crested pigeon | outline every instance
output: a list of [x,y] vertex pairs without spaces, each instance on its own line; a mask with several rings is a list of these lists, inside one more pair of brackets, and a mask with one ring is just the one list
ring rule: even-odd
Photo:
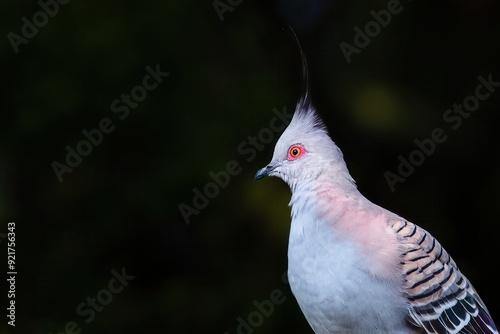
[[424,333],[499,334],[497,329],[485,305],[474,288],[442,246],[428,231],[371,202],[360,193],[346,166],[341,150],[331,139],[325,126],[312,105],[310,95],[307,90],[299,101],[291,121],[277,142],[271,162],[256,173],[255,180],[268,176],[278,176],[291,187],[291,222],[288,251],[288,278],[292,292],[311,327],[318,334],[347,333]]

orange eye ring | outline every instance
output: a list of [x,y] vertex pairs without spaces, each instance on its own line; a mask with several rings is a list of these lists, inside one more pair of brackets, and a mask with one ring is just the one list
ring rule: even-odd
[[293,144],[295,145],[290,146],[289,151],[288,149],[287,159],[290,160],[294,160],[300,157],[306,152],[302,145],[297,144]]

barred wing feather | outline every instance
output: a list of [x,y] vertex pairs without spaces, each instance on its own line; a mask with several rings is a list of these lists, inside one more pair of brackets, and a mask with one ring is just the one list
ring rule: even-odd
[[456,264],[440,244],[431,234],[414,224],[403,220],[391,221],[391,226],[397,234],[403,250],[401,261],[404,279],[404,291],[409,303],[409,310],[408,321],[414,325],[423,328],[427,333],[440,334],[498,334],[498,331],[485,305],[473,287],[467,279],[459,270]]

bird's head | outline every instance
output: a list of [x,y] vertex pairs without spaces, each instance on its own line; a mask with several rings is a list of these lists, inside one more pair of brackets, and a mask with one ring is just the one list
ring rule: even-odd
[[[255,178],[257,180],[267,176],[277,176],[283,180],[294,190],[296,186],[304,183],[313,181],[323,175],[333,178],[347,178],[352,182],[344,162],[342,154],[340,150],[331,139],[323,122],[319,117],[311,103],[310,95],[306,94],[298,103],[293,117],[290,123],[277,142],[271,162],[265,167],[261,169],[256,173]],[[338,175],[339,171],[347,171],[347,175]]]

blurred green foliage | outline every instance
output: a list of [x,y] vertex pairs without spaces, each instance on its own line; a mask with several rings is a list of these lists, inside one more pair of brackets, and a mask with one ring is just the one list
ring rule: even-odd
[[[446,1],[442,2],[400,1],[404,9],[348,63],[338,45],[342,42],[353,44],[356,26],[362,28],[373,19],[369,11],[387,8],[387,1],[246,1],[225,12],[221,21],[211,1],[157,2],[67,2],[16,54],[6,34],[21,34],[23,16],[30,20],[41,8],[37,2],[3,3],[0,24],[4,37],[0,50],[3,68],[0,162],[0,233],[5,233],[7,221],[17,222],[17,331],[25,333],[60,333],[68,321],[75,321],[83,333],[237,333],[238,317],[245,319],[256,310],[253,301],[267,300],[274,289],[282,290],[286,300],[255,329],[255,333],[311,332],[282,276],[286,269],[286,254],[289,223],[289,189],[276,178],[253,183],[254,172],[269,161],[277,136],[249,162],[238,150],[239,144],[269,125],[273,108],[292,110],[300,93],[299,58],[295,44],[281,28],[291,25],[297,32],[309,61],[313,101],[345,155],[352,174],[365,196],[430,230],[441,241],[479,291],[497,323],[500,319],[496,273],[499,225],[496,207],[500,182],[497,129],[500,92],[493,93],[456,131],[447,129],[448,139],[392,193],[383,176],[386,170],[397,172],[399,155],[407,156],[415,147],[414,140],[428,138],[435,127],[443,127],[443,112],[473,93],[480,74],[500,81],[498,4],[493,1]],[[83,138],[82,131],[97,128],[103,118],[111,119],[116,128],[59,183],[51,165],[55,161],[64,163],[67,145],[75,148]],[[181,203],[192,205],[195,188],[202,190],[211,179],[208,173],[223,171],[230,160],[238,161],[241,171],[186,225],[178,208]],[[112,269],[124,268],[136,278],[87,324],[75,307],[108,286]],[[170,75],[121,121],[111,108],[111,102],[141,84],[148,66],[158,65]],[[15,333],[3,320],[0,326],[1,333]],[[7,253],[3,239],[0,253]]]

